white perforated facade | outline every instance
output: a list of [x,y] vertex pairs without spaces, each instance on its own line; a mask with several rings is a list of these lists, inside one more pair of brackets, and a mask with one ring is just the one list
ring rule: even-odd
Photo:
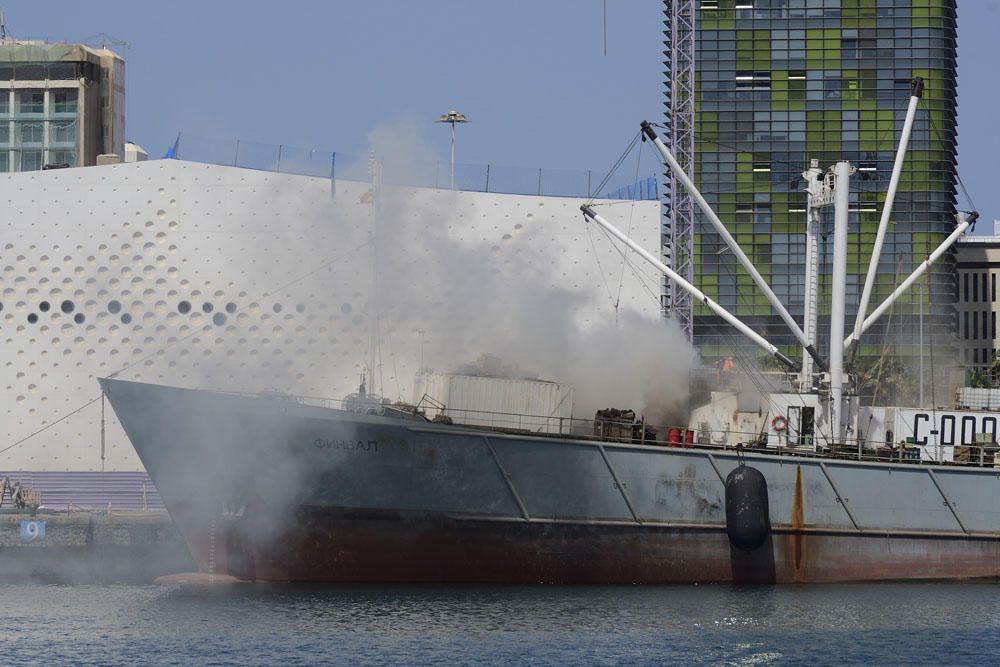
[[[375,229],[380,251],[374,261],[369,184],[313,178],[169,160],[0,176],[0,204],[4,212],[0,278],[1,450],[50,425],[45,431],[0,454],[0,470],[138,470],[142,468],[108,406],[105,460],[101,460],[101,400],[53,426],[53,422],[101,394],[95,379],[121,370],[120,378],[237,391],[274,391],[310,396],[341,397],[354,390],[371,357],[373,260],[378,267],[375,389],[410,400],[414,375],[422,363],[445,370],[516,341],[528,310],[541,305],[551,316],[533,336],[558,336],[564,326],[580,329],[627,316],[659,319],[659,277],[643,266],[626,266],[606,237],[585,225],[578,210],[581,200],[417,189],[385,189]],[[655,254],[660,243],[658,202],[611,202],[602,211]],[[526,306],[507,291],[521,292],[530,284],[535,305]]]

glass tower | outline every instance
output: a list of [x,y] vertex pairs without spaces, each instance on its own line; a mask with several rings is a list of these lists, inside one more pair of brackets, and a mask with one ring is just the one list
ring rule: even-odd
[[[851,180],[846,331],[851,331],[882,209],[914,77],[924,78],[923,90],[869,308],[873,308],[954,229],[956,154],[956,0],[696,0],[695,182],[800,325],[803,314],[806,196],[802,173],[815,158],[824,169],[845,158],[858,169]],[[954,344],[956,286],[953,254],[943,259],[864,336],[858,354],[863,358],[891,356],[904,359],[920,355],[920,341],[934,343],[943,362]],[[698,210],[694,251],[696,284],[791,355],[800,356],[798,344]],[[695,305],[694,341],[708,361],[732,353],[756,355],[734,330],[702,306]],[[820,241],[819,346],[825,355],[828,345],[833,207],[823,211],[823,236]]]

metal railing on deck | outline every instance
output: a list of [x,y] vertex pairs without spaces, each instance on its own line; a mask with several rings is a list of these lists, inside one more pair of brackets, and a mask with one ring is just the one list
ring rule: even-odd
[[[281,393],[253,394],[223,391],[218,393],[291,402],[301,405],[373,414],[403,413],[423,416],[428,424],[450,425],[480,428],[500,433],[650,446],[732,451],[740,444],[745,451],[772,455],[922,465],[949,465],[989,468],[1000,468],[1000,446],[960,446],[956,448],[956,461],[941,461],[921,459],[921,447],[899,443],[891,445],[869,439],[847,439],[833,446],[815,440],[815,436],[789,433],[781,438],[766,432],[751,432],[732,429],[692,429],[687,426],[670,426],[649,424],[640,418],[633,422],[615,419],[585,418],[455,409],[451,408],[420,410],[415,406],[403,403],[368,403],[364,410],[358,410],[357,398],[338,399],[322,397],[299,396]],[[369,397],[369,401],[378,401],[378,397]],[[936,448],[928,446],[928,450],[934,453]]]

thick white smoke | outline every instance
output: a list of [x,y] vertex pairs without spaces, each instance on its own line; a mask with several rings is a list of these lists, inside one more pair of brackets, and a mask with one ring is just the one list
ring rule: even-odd
[[[661,423],[683,419],[689,376],[697,355],[674,324],[627,307],[602,318],[595,318],[593,292],[568,288],[570,281],[555,274],[549,253],[562,252],[558,240],[565,224],[585,224],[577,213],[569,221],[554,217],[540,217],[534,224],[551,226],[543,235],[554,240],[543,247],[531,246],[521,234],[496,245],[466,238],[462,231],[470,224],[458,214],[457,193],[439,198],[437,207],[423,207],[415,190],[385,186],[376,218],[379,277],[378,303],[386,326],[399,346],[419,335],[424,343],[425,366],[451,372],[487,353],[528,375],[575,385],[576,415],[589,418],[595,409],[612,406],[632,408]],[[411,172],[433,162],[432,154],[408,127],[383,127],[370,134],[371,146],[391,180],[418,180],[420,175]],[[629,272],[624,272],[625,280],[637,279]],[[650,286],[655,295],[659,285]]]

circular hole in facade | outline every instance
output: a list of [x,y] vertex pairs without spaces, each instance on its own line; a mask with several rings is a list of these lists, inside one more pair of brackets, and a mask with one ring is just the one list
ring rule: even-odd
[[213,323],[218,326],[223,326],[226,322],[226,317],[223,313],[219,312],[213,316]]
[[37,323],[38,319],[38,315],[35,313],[31,313],[27,316],[27,320],[29,324],[33,324]]
[[212,312],[214,306],[210,303],[203,303],[202,308],[203,312],[207,314]]
[[191,310],[191,305],[187,300],[181,301],[178,305],[178,311],[182,314],[188,314]]
[[120,302],[116,300],[111,300],[108,305],[108,311],[112,314],[116,314],[120,312],[122,307]]
[[352,309],[351,304],[347,303],[345,303],[341,305],[340,309],[342,313],[346,315],[350,313]]
[[60,306],[61,311],[65,314],[69,314],[72,313],[75,307],[73,302],[70,300],[63,300]]
[[130,324],[132,320],[132,316],[128,313],[124,313],[121,317],[121,322],[124,324]]
[[[236,312],[237,307],[235,303],[229,301],[225,307],[226,312],[232,314]],[[2,310],[2,304],[0,304],[0,310]]]
[[76,324],[80,324],[84,323],[85,319],[85,317],[83,313],[77,313],[74,317],[74,321]]
[[297,304],[296,307],[296,311],[299,313],[303,313],[305,309],[305,308],[304,304]]
[[[3,305],[1,302],[0,304],[0,311],[1,313],[3,309]],[[234,309],[235,311],[235,306]]]
[[50,308],[50,305],[48,301],[42,301],[39,305],[39,310],[42,312],[48,312]]
[[283,310],[281,304],[274,304],[273,309],[274,313],[279,313]]

